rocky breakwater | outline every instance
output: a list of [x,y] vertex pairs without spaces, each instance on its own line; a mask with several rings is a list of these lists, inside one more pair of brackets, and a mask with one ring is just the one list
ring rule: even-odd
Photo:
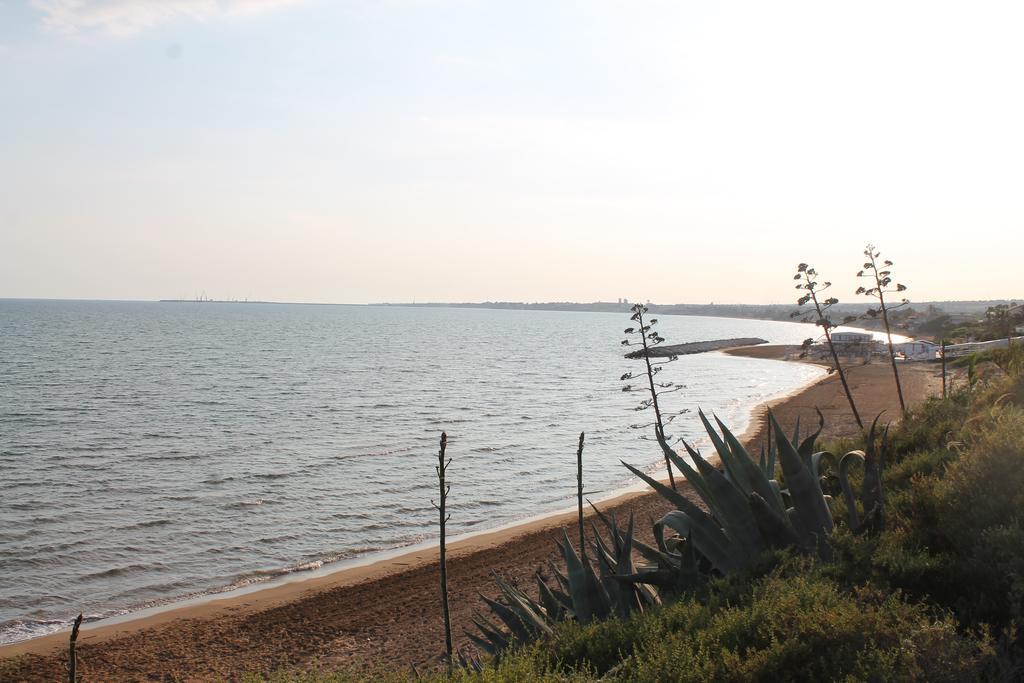
[[[725,339],[656,346],[648,349],[648,357],[667,357],[694,354],[739,347],[767,344],[767,340],[759,338],[733,338]],[[625,358],[634,359],[643,358],[643,350],[638,350],[625,354]]]

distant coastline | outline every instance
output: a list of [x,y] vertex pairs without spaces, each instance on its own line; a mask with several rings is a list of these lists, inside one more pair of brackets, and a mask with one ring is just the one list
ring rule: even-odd
[[227,304],[264,304],[287,305],[287,302],[281,302],[258,300],[227,300],[205,299],[160,299],[158,303],[194,303],[198,304],[202,303]]
[[[796,308],[794,304],[731,304],[658,304],[649,302],[645,304],[651,313],[662,315],[677,315],[751,319],[794,322],[791,315]],[[369,304],[380,306],[441,308],[464,308],[580,312],[604,312],[627,313],[635,302],[627,300],[583,303],[573,302],[516,302],[496,301],[453,303],[427,302],[421,303],[389,303]],[[1007,299],[990,300],[940,301],[911,302],[910,307],[924,310],[933,307],[947,314],[983,315],[989,306],[1012,301]],[[832,308],[833,315],[837,317],[848,315],[863,315],[866,305],[862,303],[839,303]],[[862,320],[858,324],[863,325],[868,322]]]

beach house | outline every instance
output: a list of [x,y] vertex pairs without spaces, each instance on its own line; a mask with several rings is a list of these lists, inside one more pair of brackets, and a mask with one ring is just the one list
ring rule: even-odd
[[931,341],[918,339],[905,342],[895,343],[893,346],[895,352],[904,356],[908,360],[913,361],[936,360],[940,347],[939,345]]

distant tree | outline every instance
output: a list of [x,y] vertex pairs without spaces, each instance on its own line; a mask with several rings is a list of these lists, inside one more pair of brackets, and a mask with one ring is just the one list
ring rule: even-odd
[[898,304],[894,305],[886,300],[886,295],[906,292],[907,286],[898,283],[894,285],[890,268],[894,265],[891,260],[885,260],[880,270],[877,261],[881,252],[869,243],[863,252],[867,259],[857,277],[871,279],[874,285],[866,288],[862,286],[856,290],[856,294],[862,294],[877,300],[878,307],[869,308],[866,313],[867,318],[876,318],[881,315],[887,336],[887,345],[901,409],[905,414],[906,408],[892,341],[890,321],[890,312],[909,304],[909,299],[903,298]]
[[932,335],[937,338],[944,338],[949,336],[949,331],[953,328],[951,315],[940,313],[929,318],[916,327],[916,334]]
[[1011,302],[1007,304],[997,304],[986,309],[985,317],[990,329],[990,337],[995,338],[1006,338],[1008,342],[1008,347],[1012,346],[1012,339],[1015,328],[1024,318],[1024,308]]
[[[840,301],[834,297],[822,299],[818,296],[832,287],[832,282],[819,283],[816,279],[819,275],[814,268],[805,263],[800,263],[793,278],[801,282],[795,288],[807,292],[800,296],[797,302],[798,309],[790,314],[790,318],[797,318],[807,322],[812,322],[822,328],[833,362],[829,372],[837,372],[857,424],[862,430],[864,426],[856,406],[832,339],[831,330],[838,325],[832,321],[828,313],[830,308]],[[809,338],[803,342],[804,354],[808,351],[815,339]],[[856,316],[848,316],[843,322],[849,322],[856,319]],[[808,311],[802,308],[809,303],[813,305]]]
[[[647,381],[647,390],[651,398],[642,400],[635,408],[639,412],[653,407],[655,419],[652,423],[630,425],[634,429],[645,429],[654,426],[656,440],[662,444],[667,444],[670,438],[665,432],[665,426],[670,423],[679,415],[688,411],[665,414],[662,410],[658,400],[660,395],[677,391],[685,387],[671,382],[662,382],[655,379],[666,364],[676,361],[678,357],[674,355],[659,361],[651,361],[651,348],[661,345],[665,340],[654,328],[658,321],[654,317],[645,322],[644,315],[649,311],[646,305],[636,304],[631,307],[632,314],[630,319],[637,323],[637,327],[625,328],[624,334],[633,336],[636,340],[625,339],[620,343],[624,346],[640,346],[637,352],[644,361],[646,366],[645,374]],[[671,462],[665,452],[665,461],[672,489],[676,488]],[[621,381],[637,379],[642,375],[630,372],[619,377]],[[625,392],[635,391],[633,385],[627,384],[621,389]]]

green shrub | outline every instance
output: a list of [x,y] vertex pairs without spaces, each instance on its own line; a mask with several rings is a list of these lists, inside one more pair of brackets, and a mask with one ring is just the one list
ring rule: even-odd
[[773,577],[757,584],[746,603],[720,607],[709,616],[692,604],[669,607],[665,611],[684,618],[674,629],[661,633],[649,633],[636,654],[621,670],[622,678],[636,681],[859,680],[968,680],[978,678],[991,655],[980,641],[959,634],[951,617],[933,617],[925,607],[906,604],[898,595],[880,596],[865,590],[853,596],[840,591],[833,583],[812,572],[790,577]]

